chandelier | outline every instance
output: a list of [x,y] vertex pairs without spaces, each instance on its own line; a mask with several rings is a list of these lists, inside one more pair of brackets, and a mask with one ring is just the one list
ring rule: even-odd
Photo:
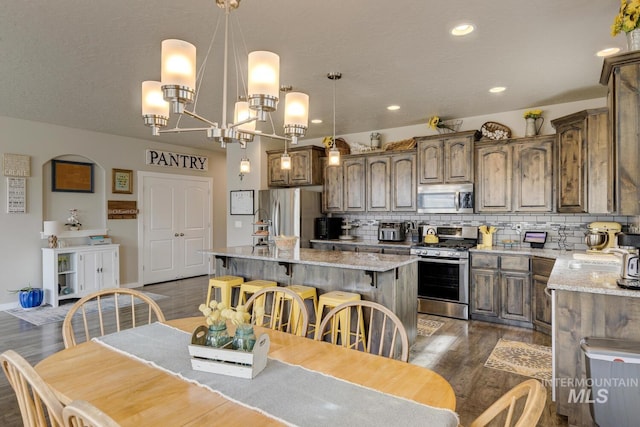
[[[284,136],[262,133],[255,130],[256,121],[266,122],[267,113],[277,110],[279,98],[279,55],[266,51],[255,51],[248,54],[247,93],[245,99],[235,103],[233,123],[227,123],[227,85],[229,17],[231,10],[239,7],[240,0],[216,0],[216,4],[225,11],[224,62],[222,106],[222,117],[219,123],[200,116],[193,110],[187,109],[187,105],[193,103],[196,98],[196,47],[182,40],[171,39],[162,41],[161,81],[143,81],[142,86],[142,114],[145,125],[151,127],[152,135],[157,136],[163,133],[173,133],[197,131],[205,131],[207,138],[220,143],[223,149],[228,142],[239,142],[242,146],[251,141],[256,134],[297,144],[299,138],[305,135],[308,125],[308,110],[309,98],[307,94],[300,92],[287,92],[285,97]],[[206,127],[190,128],[182,128],[177,125],[170,129],[162,129],[168,125],[170,110],[175,114],[189,116],[204,123]]]

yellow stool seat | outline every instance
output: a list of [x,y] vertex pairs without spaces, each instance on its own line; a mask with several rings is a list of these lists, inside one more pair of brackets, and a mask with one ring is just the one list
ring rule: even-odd
[[239,288],[244,281],[243,277],[226,275],[223,276],[212,278],[209,281],[206,303],[207,307],[211,299],[212,291],[216,288],[220,289],[221,296],[219,301],[225,303],[227,307],[231,307],[232,291],[233,288]]
[[[322,332],[318,330],[322,319],[325,308],[330,310],[345,302],[352,301],[356,301],[361,299],[361,294],[353,293],[342,291],[331,291],[320,295],[317,309],[315,329],[316,336]],[[338,316],[338,322],[332,322],[331,331],[324,332],[323,336],[330,332],[334,336],[339,333],[342,345],[346,347],[350,347],[350,339],[351,331],[344,329],[351,323],[346,319],[347,314],[342,312]],[[360,313],[360,338],[366,350],[366,343],[362,313]],[[355,346],[358,343],[358,339],[356,339]],[[355,336],[359,335],[356,331]]]
[[[238,304],[246,304],[248,297],[252,294],[262,289],[270,287],[276,287],[278,283],[274,281],[262,280],[252,280],[241,284],[240,289]],[[265,302],[265,295],[260,296],[254,301],[253,306],[254,309],[260,307],[264,310]],[[260,316],[258,319],[254,319],[256,324],[261,325],[263,324],[264,316]]]
[[[312,301],[313,305],[313,312],[315,316],[318,309],[318,302],[317,291],[315,287],[313,287],[302,285],[291,285],[286,287],[293,291],[305,301],[308,299]],[[301,321],[300,316],[300,309],[296,309],[295,304],[293,310],[292,321],[296,327],[297,335],[304,336],[315,331],[315,326],[317,319],[315,323],[309,322],[310,330],[303,334],[299,323]],[[289,296],[285,296],[286,299],[293,299]]]

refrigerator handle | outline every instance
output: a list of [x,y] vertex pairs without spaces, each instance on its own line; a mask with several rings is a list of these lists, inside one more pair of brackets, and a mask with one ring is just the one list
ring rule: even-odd
[[280,235],[280,205],[278,201],[274,201],[274,205],[273,214],[274,218],[273,219],[274,236],[276,236]]

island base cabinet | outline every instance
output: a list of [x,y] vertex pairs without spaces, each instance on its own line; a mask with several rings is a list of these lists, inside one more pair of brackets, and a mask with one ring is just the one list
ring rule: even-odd
[[[295,284],[316,287],[319,295],[327,292],[340,290],[360,294],[362,299],[379,303],[390,309],[399,317],[407,332],[410,346],[414,343],[417,335],[417,263],[407,264],[391,270],[380,272],[343,268],[331,268],[323,266],[293,263],[287,263],[286,260],[272,261],[225,257],[216,257],[216,275],[233,275],[243,277],[245,281],[254,280],[269,280],[277,282],[279,286],[287,286]],[[317,321],[315,314],[310,313],[310,325]]]
[[[554,290],[553,349],[554,367],[552,388],[554,387],[557,413],[568,417],[568,426],[597,426],[591,418],[588,400],[597,398],[590,396],[587,381],[585,359],[579,343],[584,337],[609,338],[640,342],[640,297],[632,297],[559,290]],[[629,393],[638,393],[638,385],[629,383],[634,378],[612,378],[612,382],[629,386]]]

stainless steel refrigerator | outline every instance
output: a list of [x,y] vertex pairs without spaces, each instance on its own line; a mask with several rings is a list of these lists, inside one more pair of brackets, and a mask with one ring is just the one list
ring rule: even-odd
[[284,188],[284,189],[259,190],[259,209],[263,210],[271,221],[270,238],[274,235],[295,235],[299,237],[301,247],[306,248],[310,247],[310,239],[314,238],[314,219],[322,215],[321,208],[321,193],[299,188]]

